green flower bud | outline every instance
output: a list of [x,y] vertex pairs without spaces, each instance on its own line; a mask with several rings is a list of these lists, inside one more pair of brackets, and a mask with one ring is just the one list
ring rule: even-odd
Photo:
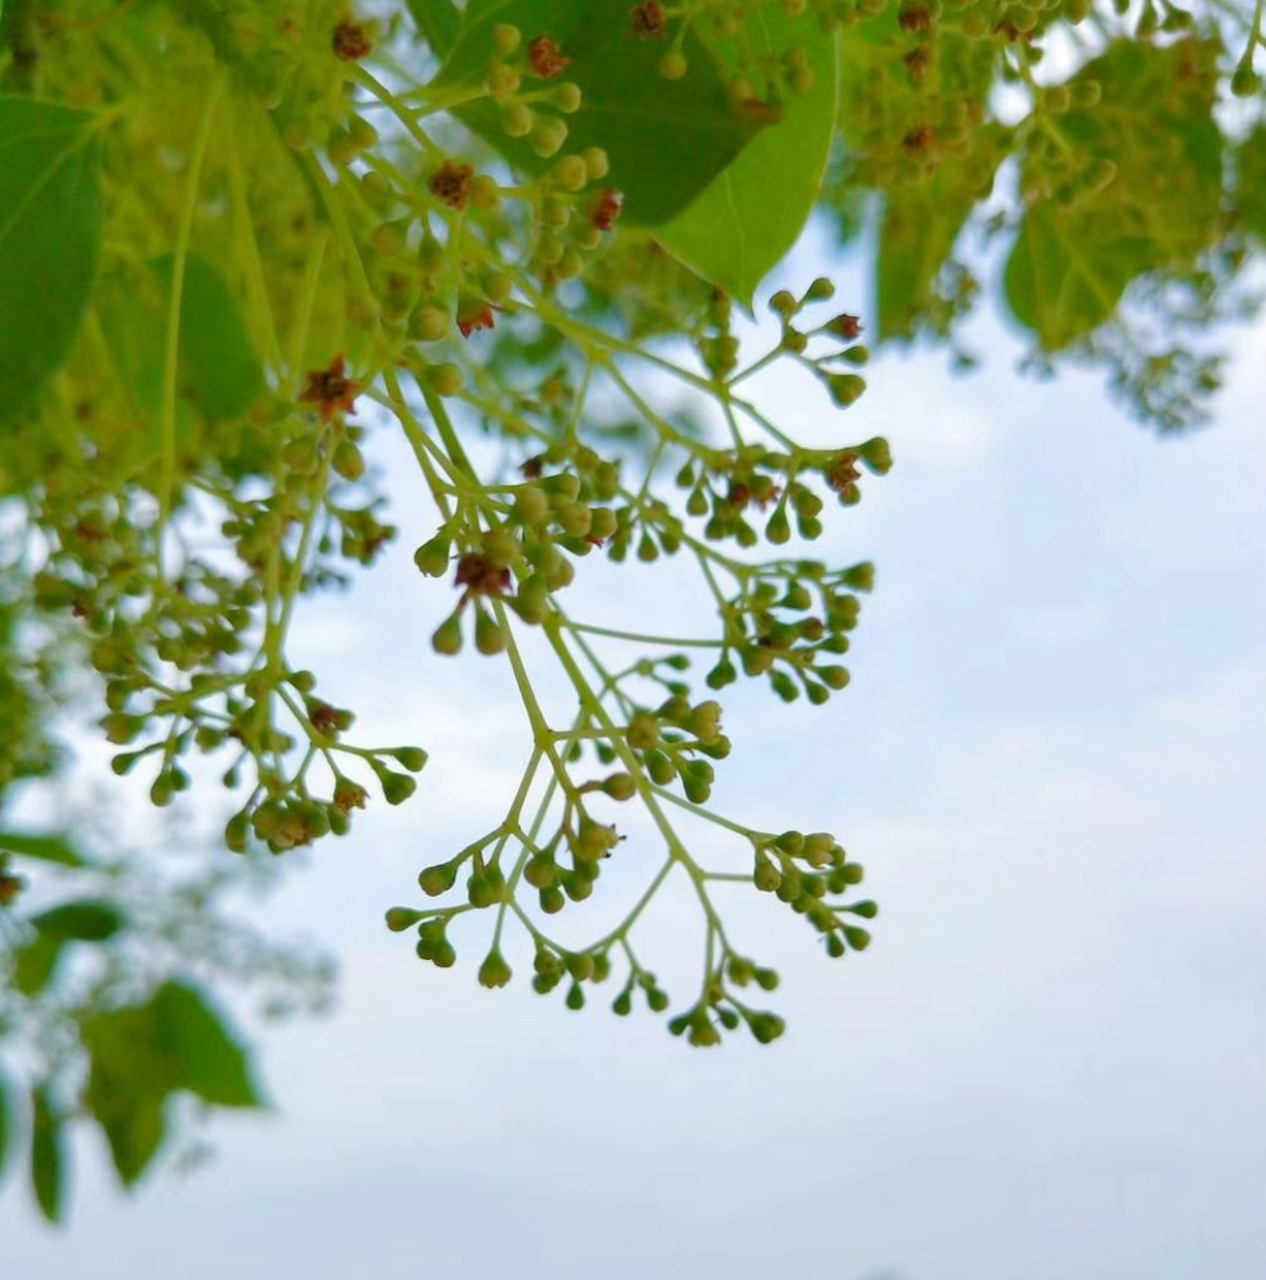
[[432,637],[432,646],[437,653],[451,656],[456,654],[460,651],[462,644],[462,638],[459,612],[454,612],[434,633]]
[[512,970],[498,949],[493,949],[486,957],[482,963],[478,972],[478,980],[481,985],[489,989],[504,987],[510,982],[512,975]]
[[593,957],[587,952],[569,954],[564,959],[564,963],[568,971],[577,982],[583,982],[589,980],[592,976],[594,969]]
[[758,890],[764,892],[776,892],[783,883],[783,878],[779,870],[769,858],[761,854],[757,859],[753,876],[753,883]]
[[452,888],[457,876],[459,867],[457,862],[451,861],[426,867],[419,875],[419,884],[424,893],[431,897],[441,896]]
[[570,846],[574,857],[580,860],[591,862],[606,856],[618,841],[614,826],[608,826],[585,819]]
[[665,786],[672,782],[677,775],[677,769],[668,755],[661,751],[655,750],[647,753],[644,762],[648,773],[653,783],[660,786]]
[[445,575],[450,564],[451,541],[446,535],[439,534],[417,548],[414,555],[414,562],[419,571],[429,577],[440,577]]
[[667,993],[658,987],[652,986],[646,991],[646,998],[648,1006],[654,1013],[662,1013],[668,1008],[670,1001]]
[[475,642],[477,650],[482,654],[490,656],[503,652],[506,646],[506,640],[501,625],[483,607],[476,607]]
[[420,772],[425,766],[429,757],[423,749],[415,747],[400,747],[386,752],[405,768],[411,772]]
[[365,465],[363,456],[358,446],[349,439],[342,439],[336,447],[332,459],[332,466],[335,472],[344,479],[351,481],[359,480],[364,475]]
[[862,865],[857,863],[847,863],[841,870],[848,885],[856,885],[862,882],[864,878],[864,869]]
[[562,910],[566,902],[565,894],[556,884],[539,890],[539,903],[543,913],[551,915],[556,914]]
[[846,687],[850,680],[850,674],[847,668],[840,666],[830,666],[815,669],[815,673],[819,676],[830,689],[838,691]]
[[779,986],[779,976],[776,971],[766,968],[757,968],[754,977],[757,984],[764,991],[771,992]]
[[871,935],[867,930],[854,926],[843,926],[842,932],[847,943],[854,951],[863,951],[870,945]]
[[249,815],[243,811],[232,816],[226,826],[224,836],[226,846],[232,853],[244,853],[248,846],[250,828]]
[[857,448],[862,460],[871,471],[878,475],[884,475],[891,469],[893,461],[889,443],[886,438],[876,437],[864,443]]
[[869,900],[862,900],[843,909],[866,919],[872,919],[877,916],[879,908],[876,902]]
[[712,785],[715,777],[715,771],[710,763],[705,760],[696,760],[683,765],[681,772],[683,789],[688,799],[693,803],[699,805],[705,804],[710,797]]
[[649,750],[655,748],[660,742],[659,726],[656,717],[647,712],[639,711],[631,717],[626,730],[626,740],[631,748],[638,750]]
[[865,379],[855,374],[832,374],[825,377],[830,397],[837,407],[848,408],[858,400],[866,389]]
[[612,1004],[612,1009],[613,1013],[620,1017],[626,1017],[631,1013],[632,1007],[632,1000],[631,991],[626,987],[615,999]]
[[583,1009],[585,1002],[585,995],[582,987],[574,981],[568,991],[565,1001],[566,1006],[569,1010],[576,1011]]
[[393,907],[387,911],[385,918],[388,929],[393,932],[402,932],[416,924],[424,917],[422,912],[412,909],[401,907]]
[[636,794],[637,788],[634,778],[628,772],[619,772],[610,775],[602,782],[601,787],[602,791],[611,798],[621,802],[629,800]]
[[826,935],[826,948],[828,956],[835,959],[842,958],[846,953],[846,946],[844,940],[838,933],[831,932]]
[[456,963],[456,951],[446,937],[442,937],[435,945],[431,960],[438,967],[444,969],[450,968]]
[[485,909],[493,905],[496,899],[494,888],[486,876],[476,871],[471,874],[467,882],[467,895],[470,905],[478,909]]
[[768,1044],[780,1037],[785,1032],[785,1021],[776,1014],[765,1012],[760,1012],[752,1015],[749,1021],[749,1027],[755,1039],[762,1044]]
[[1231,91],[1235,97],[1246,98],[1256,93],[1260,85],[1260,78],[1254,70],[1252,63],[1252,49],[1251,44],[1244,57],[1236,67],[1230,82]]
[[870,562],[863,562],[847,568],[841,576],[842,583],[851,589],[869,592],[873,590],[875,578],[875,566]]
[[379,767],[375,771],[387,803],[394,806],[404,803],[413,795],[417,787],[416,780],[407,774],[402,774]]

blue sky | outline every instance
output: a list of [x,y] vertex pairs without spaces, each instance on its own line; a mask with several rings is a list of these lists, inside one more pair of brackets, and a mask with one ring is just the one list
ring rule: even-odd
[[[477,988],[473,946],[456,972],[441,975],[380,927],[383,907],[413,900],[416,871],[498,819],[528,742],[518,705],[486,663],[436,664],[426,642],[438,595],[411,570],[409,552],[430,531],[402,488],[403,542],[353,599],[321,602],[308,614],[307,658],[359,712],[367,740],[419,741],[433,752],[418,798],[403,810],[370,813],[353,842],[320,849],[269,909],[278,929],[324,938],[344,959],[341,1006],[333,1019],[270,1033],[263,1059],[277,1114],[215,1123],[216,1160],[191,1176],[162,1175],[130,1201],[113,1190],[96,1146],[84,1145],[70,1233],[48,1233],[11,1188],[0,1203],[5,1273],[26,1280],[237,1280],[458,1277],[836,1277],[840,1280],[1184,1280],[1259,1280],[1266,1266],[1266,702],[1266,326],[1243,332],[1215,427],[1162,442],[1125,420],[1092,376],[1033,384],[1011,372],[1019,346],[986,319],[976,334],[988,371],[956,380],[930,355],[879,361],[863,402],[839,416],[810,379],[767,380],[760,394],[794,430],[818,440],[889,436],[898,465],[835,521],[828,552],[878,562],[879,580],[850,656],[854,684],[820,712],[744,692],[726,716],[736,750],[719,775],[721,806],[757,824],[833,829],[863,862],[882,909],[871,950],[838,964],[825,960],[802,923],[765,898],[735,897],[736,930],[782,973],[788,1036],[767,1050],[736,1041],[718,1053],[691,1051],[646,1015],[619,1022],[598,1006],[576,1016],[517,982],[495,994]],[[670,612],[683,630],[694,622],[684,593],[647,601],[648,571],[630,565],[580,589],[597,609]],[[687,898],[670,894],[649,920],[644,949],[667,975],[693,963],[696,936]],[[813,239],[774,283],[802,284],[827,264]]]

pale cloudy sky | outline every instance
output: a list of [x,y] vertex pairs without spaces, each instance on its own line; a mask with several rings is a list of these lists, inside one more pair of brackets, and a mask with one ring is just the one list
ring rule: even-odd
[[[375,740],[418,740],[434,752],[418,798],[404,810],[373,814],[353,842],[321,850],[272,907],[278,930],[306,930],[335,946],[345,963],[341,1008],[331,1021],[279,1031],[266,1041],[265,1070],[278,1114],[216,1123],[217,1161],[189,1177],[161,1176],[130,1202],[112,1188],[96,1148],[84,1147],[69,1233],[46,1232],[12,1188],[0,1201],[3,1274],[24,1280],[406,1280],[429,1275],[567,1280],[593,1276],[811,1280],[1259,1280],[1266,1272],[1266,732],[1266,327],[1244,335],[1215,427],[1183,440],[1159,441],[1125,420],[1090,377],[1037,385],[1014,377],[1015,342],[986,323],[987,373],[955,381],[934,358],[888,359],[873,369],[871,394],[841,418],[810,381],[777,380],[762,389],[783,419],[818,440],[889,435],[898,464],[831,536],[840,558],[874,558],[881,574],[851,656],[854,685],[822,712],[743,695],[726,721],[737,748],[721,772],[720,801],[752,822],[833,829],[865,864],[882,912],[866,956],[828,963],[801,922],[765,898],[735,897],[736,931],[781,971],[789,1034],[774,1047],[691,1051],[646,1015],[619,1022],[598,1006],[576,1016],[518,982],[496,994],[475,986],[473,947],[455,973],[438,974],[380,926],[382,908],[414,899],[416,870],[491,824],[518,776],[526,740],[518,709],[482,662],[437,666],[426,651],[436,589],[418,581],[408,554],[428,529],[403,501],[404,542],[356,598],[315,608],[307,643]],[[669,894],[642,947],[666,974],[694,957],[687,901]],[[616,606],[688,612],[684,597],[646,604],[646,571],[628,566],[587,592],[597,609]],[[801,285],[826,263],[815,243],[783,277]]]

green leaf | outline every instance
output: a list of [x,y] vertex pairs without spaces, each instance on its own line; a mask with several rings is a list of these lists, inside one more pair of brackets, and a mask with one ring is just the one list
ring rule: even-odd
[[82,1100],[105,1133],[115,1167],[124,1186],[131,1187],[140,1178],[161,1146],[165,1133],[164,1105],[169,1093],[188,1090],[212,1105],[250,1108],[261,1104],[250,1075],[246,1054],[196,989],[171,981],[159,988],[148,1002],[85,1019],[80,1035],[90,1060],[90,1072]]
[[53,976],[65,945],[71,941],[97,942],[106,941],[122,927],[123,918],[116,908],[105,902],[83,901],[63,904],[30,919],[29,924],[37,930],[37,937],[14,952],[13,984],[17,990],[27,997],[35,996],[45,989]]
[[123,915],[109,902],[84,900],[59,905],[31,919],[30,923],[45,935],[67,940],[98,942],[107,940],[123,926]]
[[91,131],[93,116],[58,105],[24,98],[0,98],[0,263],[4,264],[0,277],[0,422],[12,421],[28,411],[50,378],[66,360],[92,290],[98,255],[102,219],[97,147]]
[[12,981],[15,989],[28,998],[39,994],[49,983],[61,954],[64,939],[41,934],[15,951],[13,957]]
[[1236,180],[1235,207],[1243,222],[1244,227],[1266,246],[1266,125],[1259,124],[1237,149],[1235,155]]
[[1075,172],[1071,188],[1062,192],[1049,176],[1049,163],[1030,155],[1022,173],[1022,186],[1030,202],[1005,272],[1005,297],[1015,317],[1035,334],[1044,350],[1057,351],[1092,332],[1114,314],[1129,283],[1148,273],[1189,268],[1217,235],[1222,194],[1222,136],[1212,116],[1219,44],[1190,37],[1165,48],[1122,40],[1085,66],[1069,84],[1091,79],[1102,85],[1102,100],[1092,109],[1073,111],[1060,118],[1059,133],[1086,176],[1094,165],[1111,165],[1113,178],[1099,189],[1079,189]]
[[812,81],[806,93],[787,98],[784,119],[762,131],[685,211],[656,229],[655,238],[671,253],[708,281],[723,288],[749,309],[758,284],[795,244],[817,200],[834,133],[837,98],[837,40],[804,19],[791,19],[767,6],[755,9],[747,24],[750,47],[758,57],[781,57],[794,44],[804,48]]
[[919,322],[934,304],[933,287],[937,276],[948,261],[959,235],[977,204],[989,193],[998,166],[1008,150],[1011,132],[998,124],[986,124],[973,134],[966,154],[947,157],[924,183],[890,190],[885,201],[876,260],[877,327],[879,339],[912,337]]
[[407,0],[409,10],[420,33],[437,57],[444,58],[455,44],[461,24],[461,14],[451,0]]
[[74,849],[64,837],[12,832],[0,832],[0,850],[22,857],[49,862],[68,867],[83,868],[91,865],[90,861]]
[[[659,73],[662,43],[638,38],[631,31],[628,0],[470,0],[459,38],[436,81],[437,86],[478,86],[484,82],[492,59],[491,30],[500,23],[513,23],[528,41],[546,33],[570,60],[564,78],[580,86],[584,99],[580,111],[564,117],[570,132],[564,150],[573,154],[591,146],[605,149],[611,162],[607,184],[624,192],[624,218],[630,222],[658,226],[688,207],[759,132],[760,125],[733,103],[718,69],[695,36],[687,35],[682,47],[690,68],[685,78],[671,82]],[[486,98],[458,107],[454,113],[522,172],[538,177],[555,163],[537,156],[526,140],[510,138],[502,129],[500,107]],[[537,87],[529,74],[524,84]]]
[[256,1107],[262,1103],[251,1077],[246,1053],[229,1033],[220,1018],[196,989],[174,982],[167,982],[155,995],[153,1005],[159,1046],[173,1068],[174,1087],[189,1090],[208,1102],[225,1107]]
[[82,1024],[81,1038],[90,1060],[90,1072],[82,1100],[105,1134],[116,1170],[125,1188],[134,1185],[158,1151],[165,1133],[163,1103],[174,1086],[171,1065],[158,1049],[156,1021],[151,1003],[90,1018]]
[[47,1092],[43,1087],[37,1087],[31,1093],[33,1114],[30,1171],[32,1184],[40,1211],[49,1222],[56,1223],[62,1219],[65,1206],[66,1158],[63,1122],[53,1111]]
[[[182,290],[179,344],[179,397],[199,409],[206,418],[215,421],[236,418],[247,412],[264,385],[260,364],[242,322],[235,299],[221,271],[201,255],[191,254],[186,257]],[[171,292],[175,258],[170,254],[150,262],[167,297]]]

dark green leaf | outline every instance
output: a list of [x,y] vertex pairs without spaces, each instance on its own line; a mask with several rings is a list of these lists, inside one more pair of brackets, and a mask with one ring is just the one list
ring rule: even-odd
[[62,939],[97,942],[107,940],[122,927],[123,918],[118,909],[108,902],[84,900],[59,905],[32,918],[30,923],[44,935]]
[[63,1216],[65,1204],[66,1158],[62,1120],[54,1113],[46,1091],[42,1087],[32,1090],[31,1181],[41,1213],[49,1222],[58,1223]]
[[[437,84],[478,86],[484,82],[492,58],[491,32],[500,22],[517,25],[527,41],[546,33],[570,60],[564,77],[580,86],[584,100],[580,111],[564,118],[570,131],[564,150],[573,153],[594,145],[607,151],[611,164],[608,184],[624,192],[624,219],[657,226],[688,207],[757,133],[760,126],[732,102],[717,67],[693,34],[682,45],[691,70],[682,80],[666,80],[657,69],[664,50],[659,41],[638,39],[630,29],[630,0],[470,0],[458,40],[437,80]],[[457,108],[455,114],[521,171],[535,176],[546,172],[555,161],[538,157],[526,140],[510,138],[502,129],[500,108],[487,98]]]
[[64,837],[10,832],[0,832],[0,850],[20,856],[70,867],[85,867],[92,864],[72,847]]
[[[180,373],[178,394],[213,421],[235,418],[245,413],[263,388],[262,371],[227,282],[217,266],[195,253],[186,257],[182,291],[179,345]],[[169,255],[153,260],[152,265],[166,295],[170,295],[175,257]]]
[[420,34],[438,58],[445,58],[456,42],[461,23],[461,15],[451,0],[408,0],[408,7]]
[[761,280],[792,248],[814,207],[831,149],[837,101],[837,55],[835,39],[804,18],[793,20],[768,7],[755,9],[747,25],[748,44],[757,56],[780,58],[793,44],[804,48],[812,81],[806,93],[786,99],[784,119],[763,130],[687,209],[655,230],[656,239],[689,267],[748,307]]
[[153,1005],[159,1044],[162,1052],[173,1068],[174,1087],[189,1090],[208,1102],[229,1107],[256,1107],[261,1101],[251,1077],[246,1054],[199,992],[182,984],[168,981],[155,995]]
[[14,420],[30,408],[47,382],[66,360],[92,289],[102,229],[97,148],[91,132],[93,116],[58,105],[24,98],[0,98],[0,309],[0,421]]

